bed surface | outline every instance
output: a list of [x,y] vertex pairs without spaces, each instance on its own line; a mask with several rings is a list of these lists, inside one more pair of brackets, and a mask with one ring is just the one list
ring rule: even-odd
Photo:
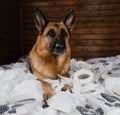
[[[96,58],[85,61],[76,61],[76,59],[71,59],[71,64],[69,74],[72,76],[69,78],[65,78],[61,75],[61,80],[47,80],[52,86],[55,89],[56,95],[49,99],[48,102],[49,107],[45,109],[43,107],[42,109],[43,101],[42,103],[43,98],[43,96],[42,98],[43,93],[40,82],[36,80],[36,78],[29,70],[29,68],[27,64],[27,59],[25,58],[19,58],[18,62],[7,65],[0,66],[0,114],[5,115],[120,115],[120,55],[113,57],[100,58]],[[74,85],[73,80],[74,82],[73,77],[75,72],[82,69],[86,69],[94,73],[94,80],[88,84],[82,86],[77,88]],[[68,84],[72,86],[73,87],[72,92],[72,93],[68,91],[61,91],[61,88],[65,85],[63,84]]]

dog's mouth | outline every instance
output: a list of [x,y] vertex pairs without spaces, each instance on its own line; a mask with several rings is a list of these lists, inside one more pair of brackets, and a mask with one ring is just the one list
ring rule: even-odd
[[61,55],[66,52],[66,49],[60,50],[54,49],[52,52],[52,54],[57,55]]
[[55,55],[60,55],[66,52],[66,45],[63,43],[51,43],[49,49],[50,47],[50,52]]

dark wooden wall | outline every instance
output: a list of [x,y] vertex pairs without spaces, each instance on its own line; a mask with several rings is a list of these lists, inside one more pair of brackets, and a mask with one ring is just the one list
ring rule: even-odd
[[71,41],[72,51],[72,57],[79,58],[83,58],[87,59],[89,58],[118,55],[120,54],[120,0],[0,0],[0,64],[9,63],[17,60],[21,55],[28,54],[29,50],[31,49],[36,40],[37,32],[33,19],[33,10],[35,6],[37,6],[41,8],[44,12],[48,19],[52,21],[62,21],[66,14],[71,8],[75,10],[76,14],[76,20],[75,27],[72,33]]
[[22,0],[21,3],[22,17],[22,21],[23,29],[22,27],[23,43],[23,52],[26,53],[30,50],[36,39],[37,32],[34,24],[33,17],[33,9],[35,6],[39,6],[49,19],[53,21],[61,21],[69,10],[71,8],[75,10],[76,14],[76,21],[75,28],[72,33],[71,43],[72,49],[72,57],[79,58],[85,58],[85,59],[104,56],[109,56],[116,55],[120,54],[120,0],[68,0],[70,1],[64,0]]
[[19,15],[19,3],[18,1],[20,0],[0,0],[0,65],[3,64],[5,64],[10,63],[17,60],[20,55],[20,33],[19,18],[20,18]]

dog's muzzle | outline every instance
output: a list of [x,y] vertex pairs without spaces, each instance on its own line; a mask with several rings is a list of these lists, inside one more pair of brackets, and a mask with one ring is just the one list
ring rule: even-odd
[[66,46],[64,42],[58,41],[59,42],[51,43],[50,46],[50,50],[52,54],[56,55],[60,55],[66,52]]

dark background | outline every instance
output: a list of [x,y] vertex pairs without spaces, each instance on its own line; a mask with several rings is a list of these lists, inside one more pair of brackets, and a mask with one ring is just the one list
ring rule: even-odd
[[98,57],[102,57],[119,55],[120,53],[120,0],[65,0],[0,0],[0,64],[5,64],[10,63],[15,61],[21,56],[27,54],[32,47],[36,40],[37,32],[33,19],[33,10],[35,6],[36,6],[40,7],[49,20],[54,21],[62,21],[64,18],[66,14],[70,9],[74,9],[76,13],[76,20],[75,27],[72,33],[71,40],[72,52],[72,56],[70,57],[88,59]]

